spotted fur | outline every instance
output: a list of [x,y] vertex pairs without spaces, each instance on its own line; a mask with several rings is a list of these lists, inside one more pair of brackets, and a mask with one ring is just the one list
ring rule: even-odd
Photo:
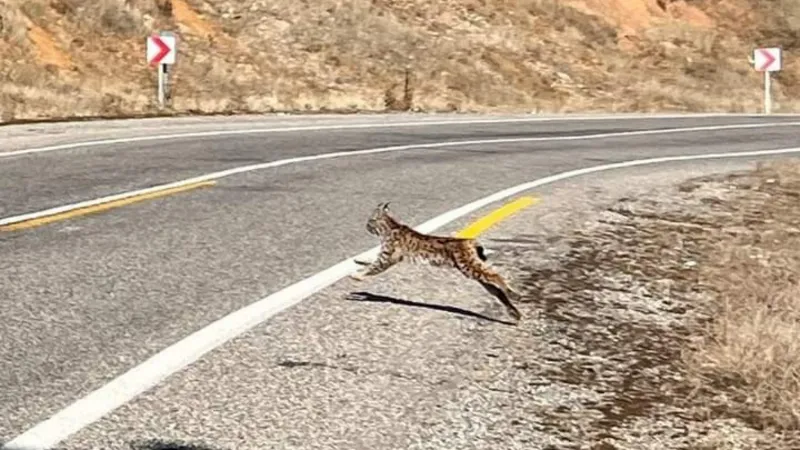
[[365,277],[380,274],[401,261],[406,261],[419,264],[426,263],[436,267],[447,267],[457,269],[465,276],[478,282],[489,292],[500,300],[512,316],[518,321],[521,317],[520,311],[511,303],[511,298],[518,299],[520,295],[510,288],[504,278],[484,263],[487,260],[484,249],[475,239],[427,235],[419,232],[393,218],[389,212],[389,203],[381,203],[373,212],[366,224],[366,230],[381,239],[381,247],[378,257],[372,262],[354,261],[366,267],[350,276],[361,282]]

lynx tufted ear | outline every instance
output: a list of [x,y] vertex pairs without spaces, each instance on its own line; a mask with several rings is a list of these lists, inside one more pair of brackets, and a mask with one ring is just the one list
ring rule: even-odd
[[385,212],[389,210],[389,206],[390,202],[387,202],[383,204],[382,210]]

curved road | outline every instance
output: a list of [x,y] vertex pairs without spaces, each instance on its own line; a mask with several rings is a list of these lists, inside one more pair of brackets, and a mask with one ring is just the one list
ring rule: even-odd
[[[507,187],[568,170],[612,162],[661,156],[775,149],[795,146],[800,116],[745,117],[600,118],[541,121],[522,117],[390,117],[342,118],[324,117],[298,118],[189,119],[17,126],[0,129],[0,193],[0,219],[228,169],[301,156],[409,145],[387,152],[306,161],[219,178],[216,185],[20,231],[0,232],[0,426],[0,443],[9,441],[168,346],[224,316],[377,244],[362,226],[375,204],[388,200],[403,220],[416,224]],[[271,342],[271,352],[315,338],[313,330],[336,326],[336,315],[299,316],[296,330],[286,329]],[[252,380],[253,401],[274,405],[289,401],[286,393],[259,391],[260,380]],[[156,433],[168,434],[173,425],[155,415],[146,419]],[[208,389],[225,389],[214,385],[214,354],[201,360],[209,368]],[[234,436],[241,418],[233,414],[223,426]],[[70,143],[111,139],[134,141],[83,146]],[[650,134],[640,131],[691,127],[706,128]],[[206,407],[236,410],[236,405],[197,405],[198,417]],[[306,426],[312,427],[334,416],[317,414]],[[55,145],[65,147],[27,153],[18,151]],[[460,145],[424,147],[432,143],[471,141]],[[735,127],[731,125],[780,123],[785,126]],[[173,136],[155,141],[147,137],[160,134]]]

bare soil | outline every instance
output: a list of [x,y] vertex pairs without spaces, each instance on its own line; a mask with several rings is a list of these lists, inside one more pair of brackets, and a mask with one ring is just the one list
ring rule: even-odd
[[[541,379],[573,386],[576,391],[594,393],[579,400],[577,407],[560,409],[547,418],[547,429],[565,435],[565,445],[596,449],[800,449],[800,302],[798,294],[800,251],[800,164],[790,161],[761,165],[755,170],[692,179],[671,189],[657,188],[647,195],[620,199],[596,218],[573,232],[552,239],[564,250],[554,259],[520,268],[528,300],[535,303],[547,326],[542,336],[550,343],[563,345],[544,359],[528,366],[530,380]],[[525,255],[525,236],[515,238],[522,246],[502,253]]]
[[[37,119],[170,114],[417,110],[421,111],[546,112],[605,111],[694,111],[759,112],[761,107],[762,79],[747,61],[755,46],[778,45],[784,49],[785,69],[774,77],[775,112],[796,111],[800,65],[791,56],[800,43],[800,5],[796,2],[765,2],[753,0],[512,0],[431,1],[427,0],[323,0],[316,2],[289,0],[7,0],[0,5],[0,122]],[[161,30],[175,31],[180,41],[177,62],[171,71],[170,100],[163,111],[156,104],[156,71],[145,64],[145,36]]]

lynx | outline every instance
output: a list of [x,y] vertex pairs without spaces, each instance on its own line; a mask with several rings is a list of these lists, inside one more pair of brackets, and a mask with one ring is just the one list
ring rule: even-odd
[[522,318],[519,311],[512,303],[510,298],[519,299],[520,295],[509,287],[503,277],[494,271],[485,263],[487,259],[482,246],[473,239],[428,235],[419,232],[393,218],[389,212],[389,202],[378,204],[366,224],[366,230],[381,239],[381,247],[378,257],[372,262],[356,260],[356,264],[367,266],[349,277],[360,282],[366,277],[380,274],[401,261],[408,261],[414,263],[427,263],[435,267],[444,267],[455,268],[465,276],[478,282],[490,293],[500,300],[510,314],[518,321]]

